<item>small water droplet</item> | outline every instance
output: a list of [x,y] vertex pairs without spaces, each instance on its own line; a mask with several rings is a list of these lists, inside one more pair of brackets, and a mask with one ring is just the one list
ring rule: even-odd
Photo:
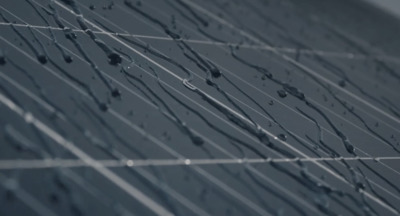
[[350,143],[348,139],[346,139],[345,141],[344,139],[344,144],[347,151],[352,154],[356,151],[355,150],[354,146]]
[[117,65],[121,63],[122,61],[122,59],[120,55],[116,53],[112,53],[108,55],[109,61],[110,64],[113,65]]
[[[0,65],[5,65],[6,64],[6,60],[5,56],[1,55],[0,54]],[[1,54],[1,50],[0,53]]]
[[284,90],[278,90],[277,92],[279,96],[279,97],[284,98],[287,96],[287,92]]
[[122,97],[121,96],[121,91],[120,93],[119,89],[114,89],[111,93],[113,97],[118,98]]
[[285,141],[287,140],[287,136],[284,134],[279,134],[278,137],[280,140]]
[[108,105],[105,103],[100,103],[99,106],[100,110],[104,112],[106,112],[108,109]]
[[357,182],[356,185],[356,191],[364,190],[366,188],[365,184],[361,182]]
[[39,62],[42,64],[46,64],[47,62],[47,56],[43,55],[40,55],[37,57]]
[[265,79],[267,78],[266,75],[264,75],[260,78],[263,80],[267,80]]
[[215,78],[217,78],[221,76],[222,75],[221,71],[217,68],[214,67],[210,69],[211,75]]
[[135,163],[131,160],[128,160],[126,163],[126,164],[128,167],[132,167],[134,164]]
[[69,56],[65,56],[64,60],[66,61],[64,62],[70,63],[74,60],[73,59],[72,57],[68,55]]
[[197,146],[202,146],[204,143],[204,141],[201,137],[197,136],[193,136],[192,138],[192,142]]
[[33,117],[31,113],[27,112],[26,114],[25,112],[24,118],[27,123],[31,123],[33,121]]

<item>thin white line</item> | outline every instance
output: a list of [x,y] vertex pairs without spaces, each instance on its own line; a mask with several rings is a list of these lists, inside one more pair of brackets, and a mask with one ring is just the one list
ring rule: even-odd
[[367,47],[367,50],[373,50],[373,52],[378,53],[382,53],[381,55],[385,56],[385,50],[384,52],[381,48],[370,45],[366,40],[355,35],[344,31],[340,29],[342,27],[337,25],[334,26],[330,23],[329,22],[325,22],[323,19],[319,19],[319,17],[312,15],[307,14],[310,18],[313,21],[319,24],[329,26],[328,28],[334,29],[339,32],[339,34],[345,35],[348,38],[352,41],[355,42],[364,47]]
[[[325,106],[311,99],[313,102],[319,105],[337,117],[341,119],[359,129],[369,134],[370,136],[388,146],[391,148],[388,144],[380,140],[376,136],[357,125],[345,118],[332,111],[329,107],[325,107]],[[265,95],[269,96],[268,97],[276,99],[276,98],[263,91],[239,77],[234,73],[228,70],[222,66],[217,64],[216,65],[218,66],[222,69],[238,79],[253,88]],[[378,121],[392,129],[398,132],[400,132],[399,128],[393,126],[385,121],[382,121],[382,119],[379,119],[368,112],[357,106],[353,104],[353,105],[357,110],[362,112]],[[297,113],[300,114],[299,112],[284,104],[279,100],[275,100],[279,103],[291,110],[292,110]],[[136,16],[130,13],[124,8],[119,5],[116,7],[127,13],[137,18]],[[288,66],[279,61],[274,60],[276,59],[270,59],[273,61],[281,65],[281,66],[286,68]],[[194,31],[192,30],[184,24],[182,26],[196,34],[201,35],[197,32],[199,31]],[[109,23],[113,23],[107,19],[103,17],[98,15],[101,19],[108,21]],[[164,33],[160,30],[150,25],[152,28],[161,33]],[[246,106],[248,106],[247,104],[235,98],[234,99],[243,104]],[[153,9],[157,10],[161,13],[165,13],[156,8]],[[338,137],[337,135],[331,132],[330,133],[332,134],[336,137]],[[142,22],[146,23],[147,22],[139,18]],[[219,47],[222,49],[226,51],[226,49],[222,47]],[[92,13],[97,14],[96,12],[91,11]],[[387,93],[393,94],[392,90],[391,92]],[[118,26],[115,26],[120,29],[122,29]],[[205,55],[203,57],[208,59]],[[268,119],[267,117],[266,117],[262,114],[264,117]],[[226,53],[230,54],[228,51]],[[261,54],[265,55],[265,53]],[[389,90],[387,89],[385,88],[385,90]]]
[[[380,185],[375,182],[371,180],[370,180],[372,184],[373,184],[381,189],[391,195],[397,199],[399,199],[399,197]],[[100,17],[102,19],[121,30],[124,31],[123,29],[116,25],[111,21],[100,16],[95,12],[91,12],[93,13]],[[378,161],[379,163],[380,164],[390,170],[396,172],[394,173],[400,174],[399,172],[390,167],[384,163],[380,161]],[[365,132],[369,135],[376,139],[378,139],[377,138],[368,132],[361,128],[355,125],[354,126]],[[356,149],[368,156],[370,156],[368,157],[372,156],[367,153],[356,147]],[[310,145],[309,141],[305,140],[304,139],[299,137],[296,134],[296,136],[304,142]],[[336,137],[338,136],[325,128],[323,129]],[[121,9],[125,12],[126,12],[126,9],[123,8],[118,5],[116,6]],[[265,118],[268,119],[270,119],[264,115],[257,112],[259,114]],[[145,23],[147,22],[135,16],[135,18],[137,18],[141,20]],[[216,146],[214,145],[217,149],[221,150],[219,147],[219,145]],[[244,103],[238,100],[239,99],[233,98],[235,99],[239,101],[239,102],[243,104]],[[308,118],[304,118],[306,119],[310,121]],[[327,155],[324,151],[323,153],[326,155]],[[340,165],[344,166],[344,165],[340,163]],[[358,173],[356,174],[360,175],[362,174]],[[250,107],[253,111],[254,109]],[[210,143],[214,144],[213,142]],[[141,40],[139,39],[138,39],[139,41]],[[228,71],[225,69],[224,69],[224,70]],[[246,106],[248,105],[246,104],[245,104]]]
[[[254,205],[245,198],[238,193],[227,186],[225,186],[217,179],[213,177],[209,174],[202,170],[196,168],[196,172],[197,171],[212,182],[217,184],[229,193],[235,196],[246,204],[255,208],[260,212],[263,210]],[[159,141],[152,137],[148,137],[147,133],[141,131],[138,127],[116,113],[112,110],[110,110],[110,113],[123,122],[143,135],[146,136],[160,147],[178,158],[182,156],[170,149]],[[271,184],[276,187],[280,190],[287,194],[291,194],[294,198],[296,200],[313,210],[315,210],[315,208],[311,206],[307,203],[300,199],[289,191],[284,188],[280,185],[265,176],[257,171],[253,169],[252,171],[256,174],[260,176]],[[52,72],[52,74],[63,80],[84,95],[87,96],[85,92],[81,91],[80,89],[76,87],[68,81],[62,78],[55,73]],[[22,51],[17,47],[10,44],[12,46],[27,55],[27,54]],[[165,83],[163,83],[169,87],[175,90],[177,90]],[[125,86],[121,84],[119,84],[128,90],[131,90]],[[32,61],[37,62],[32,59],[32,57],[28,56]],[[80,60],[83,60],[75,54],[73,55],[77,56]],[[46,70],[48,68],[45,66]]]
[[117,203],[120,204],[120,208],[114,210],[116,211],[123,210],[117,213],[119,213],[123,212],[122,215],[131,216],[137,216],[134,214],[129,210],[123,204],[117,200],[115,200],[108,194],[97,187],[93,185],[92,185],[90,181],[88,181],[87,177],[82,176],[76,172],[70,169],[66,168],[60,170],[62,175],[67,178],[68,178],[83,190],[87,191],[91,196],[98,200],[102,203],[107,206],[113,206]]
[[[187,24],[183,23],[179,23],[177,19],[176,26],[180,25],[184,28],[196,35],[200,36],[201,38],[210,42],[214,42],[208,38],[201,34],[200,34],[198,30],[193,28],[193,26],[191,27]],[[169,14],[168,14],[164,11],[159,9],[158,7],[154,7],[154,5],[147,5],[147,7],[149,7],[155,10],[166,18],[169,18]],[[127,10],[126,8],[121,6],[117,3],[116,8],[117,8],[139,19],[143,22],[147,22],[146,21],[134,14],[129,12],[126,12]],[[289,51],[288,50],[288,49],[293,51],[292,54],[296,54],[296,49],[294,48],[282,48],[277,47],[270,50],[269,51],[273,50],[277,50],[283,52]],[[393,96],[397,96],[385,85],[383,86],[379,86],[383,89],[382,90],[389,94]],[[358,79],[362,79],[372,83],[377,80],[373,80],[368,76],[363,76]],[[158,28],[155,28],[154,25],[150,24],[148,25],[157,31],[162,34],[166,34],[163,31]],[[360,55],[358,54],[340,52],[336,52],[344,55],[349,54],[350,58],[353,55]],[[224,49],[230,56],[230,51],[227,51],[227,49],[221,46],[220,47],[223,51]],[[256,49],[256,51],[260,51],[261,54],[265,56],[265,53],[260,49]],[[102,19],[107,21],[109,20],[102,16],[97,15]],[[87,11],[95,14],[99,14],[95,11]],[[312,52],[312,49],[302,49],[308,51]],[[254,45],[254,44],[250,46],[258,46],[262,47],[262,45]],[[327,69],[323,69],[324,72],[327,72]],[[287,65],[280,64],[283,65],[286,69]],[[364,53],[364,56],[368,56],[373,57],[370,55],[365,55]],[[302,54],[301,50],[298,54]],[[273,46],[267,45],[268,47],[272,47]],[[121,29],[118,25],[117,28]],[[340,80],[343,77],[339,77]],[[281,63],[280,61],[276,63]],[[124,31],[127,33],[129,32]],[[366,60],[368,59],[363,59]]]
[[[311,98],[309,98],[309,100],[324,109],[338,118],[344,121],[363,132],[370,136],[374,139],[380,142],[385,145],[389,148],[393,148],[388,144],[385,142],[381,140],[375,135],[363,128],[357,125],[340,115],[333,111],[327,107]],[[288,109],[301,116],[304,116],[296,110],[289,106],[283,103],[275,97],[271,95],[266,92],[261,90],[235,74],[224,67],[216,63],[214,64],[223,70],[227,72],[237,79],[264,95],[265,95],[282,105]],[[254,112],[266,119],[271,120],[269,117],[240,100],[228,93],[231,97]],[[384,121],[380,121],[388,127],[400,133],[400,129],[398,128],[393,127],[392,125],[388,124]],[[328,129],[324,127],[323,128],[324,130],[340,140],[339,136],[335,133]],[[361,109],[356,109],[363,112],[367,115],[379,121],[381,119],[378,119],[374,116],[373,116],[369,113]],[[304,119],[311,122],[308,118],[304,117]],[[203,57],[208,59],[207,57],[203,56]]]
[[[272,185],[282,190],[286,193],[290,194],[291,193],[284,188],[281,188],[281,186],[272,181],[257,170],[249,166],[249,169],[257,175],[259,176],[266,181],[267,181]],[[216,144],[212,141],[200,134],[197,134],[203,137],[207,141],[219,150],[232,157],[234,157],[229,153],[220,148],[219,145]],[[118,84],[123,86],[126,90],[140,98],[154,107],[154,105],[150,103],[145,99],[120,83],[115,80]],[[119,116],[115,116],[118,118],[122,121],[129,125],[131,127],[133,127],[130,122],[123,118]],[[73,54],[79,59],[83,61],[81,58],[72,52],[71,53]],[[32,61],[36,62],[33,58],[28,56]],[[18,47],[13,47],[15,48],[22,52]],[[165,83],[167,86],[173,89],[172,87]],[[165,149],[164,146],[163,146],[158,145],[162,148]],[[165,151],[167,151],[174,155],[174,153],[172,153],[168,150]],[[68,81],[64,80],[66,83],[70,83]],[[306,206],[308,206],[308,203],[305,203]],[[59,78],[63,80],[63,79],[57,76]],[[78,90],[80,93],[79,89],[75,89]],[[85,95],[85,93],[81,92],[82,93]],[[176,156],[179,157],[179,156],[180,155]],[[303,200],[299,201],[302,202],[302,201]],[[141,134],[144,135],[146,134]]]
[[[360,97],[354,94],[346,89],[340,87],[335,83],[327,79],[316,72],[310,68],[302,64],[297,62],[291,58],[283,54],[276,50],[273,50],[273,53],[291,63],[301,68],[308,73],[333,86],[340,91],[346,93],[353,98],[370,107],[379,113],[396,122],[400,124],[400,120],[395,117],[372,104]],[[237,27],[221,18],[218,17],[208,11],[197,4],[190,0],[182,0],[197,10],[205,14],[223,24],[237,31],[244,36],[259,44],[266,45],[265,43],[252,36],[252,35],[244,31],[237,28]]]
[[[134,17],[140,20],[144,23],[148,23],[149,26],[154,29],[161,34],[166,34],[159,28],[154,27],[154,25],[150,24],[145,20],[137,15],[130,12],[125,8],[127,7],[123,7],[118,4],[115,7]],[[215,42],[210,40],[210,39],[199,33],[200,32],[192,27],[191,27],[184,23],[180,23],[177,21],[176,25],[181,25],[181,26],[194,34],[200,36],[203,40],[201,41]],[[96,14],[101,19],[105,20],[105,21],[110,23],[126,33],[129,33],[113,23],[108,19],[100,15],[95,11],[90,11],[87,11],[94,14]],[[152,5],[146,5],[149,7],[155,10],[166,18],[169,18],[169,14],[168,14],[164,11]],[[379,86],[382,87],[382,91],[386,91],[386,93],[391,95],[392,96],[396,96],[398,95],[394,95],[393,91],[385,85],[386,86]],[[368,76],[363,76],[359,78],[362,79],[372,83],[376,80],[370,80],[372,79]],[[225,51],[229,56],[231,53],[225,47],[221,46],[219,46],[219,48]],[[275,59],[271,59],[274,61],[280,64],[287,69],[287,65],[282,64],[281,61],[276,61]],[[294,51],[297,49],[291,48],[283,48],[283,51],[284,50],[290,49]],[[259,48],[258,50],[255,51],[260,51],[260,53],[265,56],[265,52],[261,52]],[[280,48],[274,48],[271,50],[275,49],[276,50],[280,50]],[[250,45],[253,46],[258,46],[262,47],[263,46],[257,45]],[[325,73],[328,70],[324,69],[323,69]],[[266,45],[270,48],[272,46]],[[257,87],[251,86],[255,89]],[[308,49],[307,49],[309,51],[313,51]],[[82,5],[81,2],[80,5]],[[352,55],[351,52],[350,55]],[[338,78],[341,79],[341,77]]]
[[[29,91],[9,77],[2,72],[0,70],[0,77],[4,79],[8,82],[15,86],[16,88],[26,94],[32,99],[36,102],[38,103],[51,112],[54,112],[54,108],[52,107],[40,98],[33,94],[29,94],[28,95]],[[171,193],[171,196],[175,198],[199,215],[207,215],[209,214],[203,211],[203,210],[196,206],[181,195],[172,189],[168,187],[164,186],[163,189],[167,191],[165,192]],[[138,172],[151,181],[158,187],[160,187],[160,185],[155,183],[154,177],[146,171],[137,169]],[[86,163],[85,162],[81,160],[76,160],[75,162],[72,160],[66,160],[67,163],[70,162],[71,166],[61,166],[64,167],[76,167],[73,164],[79,161],[82,163]],[[67,121],[65,117],[59,115],[63,121]],[[43,161],[45,162],[54,160],[52,159],[44,159]],[[120,154],[121,156],[126,157],[121,152]],[[1,169],[1,164],[0,166],[0,171]],[[109,167],[111,166],[107,166],[105,167]],[[86,166],[88,166],[87,163]]]
[[[387,144],[381,140],[379,140],[376,136],[357,125],[344,118],[323,105],[317,102],[312,99],[309,100],[311,100],[315,103],[319,105],[337,117],[341,119],[360,130],[366,133],[373,138],[382,143],[390,148],[392,147]],[[266,93],[253,85],[251,85],[246,81],[236,75],[235,73],[231,72],[222,66],[217,64],[215,64],[219,67],[230,74],[251,87],[263,94],[269,97],[274,99],[279,103],[286,107],[290,110],[296,112],[294,113],[300,114],[299,112],[290,107],[283,103],[279,100],[276,100],[276,98]],[[228,93],[228,95],[240,103],[249,108],[258,114],[267,119],[270,120],[268,117],[255,110],[247,104],[239,100],[235,97]],[[95,14],[96,14],[102,19],[106,21],[120,29],[123,30],[123,29],[116,25],[114,23],[103,17],[98,15],[96,12],[91,12]],[[400,132],[400,129],[398,129],[387,123],[383,121],[382,123],[395,130],[399,132]],[[339,139],[340,139],[336,134],[332,132],[325,128],[323,129],[328,132]],[[125,11],[127,10],[118,5],[116,6],[126,13],[130,14],[131,13]],[[358,110],[362,111],[373,118],[375,119],[377,118],[373,116],[367,112],[360,109]],[[204,80],[204,79],[193,72],[195,76],[198,76],[199,78]],[[278,63],[285,67],[286,66],[279,62],[276,63]],[[153,29],[154,29],[160,32],[158,29],[153,27]],[[305,118],[307,121],[311,121],[309,119]],[[147,22],[142,20],[142,22],[146,23]],[[206,59],[208,57],[202,56]],[[190,30],[187,26],[186,28]],[[225,49],[221,47],[221,49]]]
[[[54,113],[55,109],[53,107],[39,97],[35,96],[37,95],[32,94],[25,88],[2,72],[0,70],[0,77],[4,79],[18,89],[29,96],[33,100],[41,105],[49,111]],[[196,206],[181,195],[168,187],[163,186],[165,187],[162,188],[168,191],[165,192],[171,193],[171,197],[172,196],[181,202],[189,208],[199,215],[209,215],[201,209]],[[155,182],[154,177],[150,175],[145,171],[144,170],[139,172],[146,177],[145,178],[153,180],[153,184]],[[63,121],[67,121],[65,117],[61,115],[59,115]],[[160,187],[159,183],[156,187]],[[4,39],[0,36],[0,39]]]
[[[186,0],[183,0],[186,2],[191,5],[191,6],[215,19],[223,24],[225,24],[230,27],[240,32],[241,34],[248,35],[249,38],[253,38],[252,36],[233,26],[233,25],[210,13],[206,10],[194,3],[190,1]],[[386,204],[369,193],[365,191],[364,190],[364,194],[372,200],[373,200],[378,203],[392,212],[396,214],[398,214],[396,210]],[[338,175],[323,165],[315,162],[316,165],[325,170],[340,180],[348,184],[352,187],[354,186],[350,184],[342,177]],[[283,141],[279,140],[278,141],[286,146],[290,149],[306,158],[308,156],[296,148]],[[245,118],[238,113],[232,110],[233,113],[239,117],[246,121],[250,121],[249,120]],[[270,133],[262,128],[261,128],[265,133],[273,137]],[[279,55],[280,56],[284,56],[277,52],[275,53]],[[252,39],[254,40],[257,42],[257,39]],[[257,43],[265,44],[261,42]]]
[[[261,158],[249,159],[245,158],[241,159],[147,159],[143,160],[137,159],[109,160],[95,160],[95,166],[108,167],[110,168],[115,167],[136,167],[159,166],[187,166],[210,165],[225,165],[230,164],[235,165],[254,164],[277,163],[307,162],[322,161],[370,161],[393,160],[400,160],[400,157],[337,157],[335,158],[275,158],[259,159]],[[32,160],[23,160],[17,159],[15,160],[0,160],[0,170],[17,169],[27,169],[60,168],[90,167],[94,164],[88,164],[87,161],[76,159],[54,159]]]
[[[352,125],[357,128],[371,136],[373,138],[381,142],[389,147],[391,147],[390,146],[380,140],[369,132],[362,128],[349,121],[338,115],[322,105],[321,105],[323,108],[344,120]],[[243,104],[260,115],[269,120],[271,120],[266,116],[255,110],[251,107],[234,97],[228,93],[231,96],[236,100],[242,104]],[[121,30],[124,31],[122,28],[116,25],[111,21],[101,16],[97,13],[96,12],[92,12],[107,22]],[[226,71],[244,82],[250,86],[254,87],[255,86],[249,84],[236,75],[232,73],[218,64],[215,65],[217,65]],[[379,163],[392,171],[397,172],[395,173],[400,174],[399,172],[390,167],[384,163],[379,161]],[[386,189],[372,181],[370,182],[381,188],[385,191],[398,198],[397,196],[391,193]],[[338,136],[329,130],[323,127],[322,127],[324,130],[331,134],[335,137],[338,138]],[[372,156],[360,149],[361,148],[356,147],[357,150],[363,153],[368,156]],[[284,106],[293,111],[299,114],[297,111],[286,105],[282,103]],[[302,139],[304,143],[310,144],[308,141],[301,138],[296,135],[298,138]],[[126,8],[123,8],[118,5],[116,6],[125,12],[126,12]],[[266,93],[262,91],[257,88],[254,88],[257,90],[264,94]],[[142,20],[142,22],[146,23],[147,22],[135,16],[135,18]],[[272,98],[274,98],[273,97],[267,94],[266,95],[268,96]],[[304,118],[307,120],[311,122],[308,118]],[[153,28],[157,31],[159,29]],[[281,103],[278,99],[277,102]],[[314,102],[319,103],[313,100]],[[206,58],[208,57],[202,56]],[[127,12],[129,15],[130,13]],[[390,126],[391,128],[391,125],[387,125]],[[340,165],[344,166],[343,164]]]
[[[250,170],[262,178],[267,181],[274,186],[283,191],[283,192],[293,196],[296,201],[297,199],[298,198],[294,196],[296,195],[291,194],[291,192],[282,187],[268,178],[258,171],[254,169]],[[219,146],[212,141],[200,134],[196,132],[197,134],[202,136],[207,141],[215,147],[219,149],[219,150],[232,157],[234,157],[229,153],[220,148],[218,148]],[[117,114],[113,113],[111,113],[116,115],[115,117],[122,121],[132,128],[136,130],[138,130],[135,125],[133,125],[128,121]],[[157,145],[173,155],[179,158],[183,156],[177,155],[171,151],[163,145],[161,145],[156,141],[158,140],[152,140],[152,137],[149,137],[152,141],[156,143]],[[140,98],[154,107],[154,104],[152,104],[147,101],[139,95],[134,92],[130,89],[123,86],[125,88],[130,92]],[[31,60],[37,63],[34,59],[28,56]],[[80,92],[79,89],[75,89],[86,96],[84,92]],[[304,205],[309,206],[308,203],[303,203]],[[79,56],[75,56],[77,57],[81,60],[83,61]],[[300,204],[304,200],[299,200]],[[20,48],[14,47],[15,48],[22,52],[22,51],[18,49]],[[64,80],[67,84],[69,82],[65,80]],[[59,78],[63,80],[63,79],[57,76]],[[145,134],[141,133],[143,134],[141,135],[147,135]],[[72,86],[74,85],[69,84]]]
[[[125,43],[118,38],[112,35],[107,35],[112,38],[116,41],[122,44],[128,48],[149,61],[158,67],[169,73],[173,76],[182,81],[185,81],[183,79],[166,68],[145,55],[139,52],[135,49]],[[197,88],[201,92],[209,97],[213,102],[218,104],[228,110],[235,115],[245,121],[251,124],[252,122],[248,119],[243,116],[239,113],[222,103],[206,93]],[[363,191],[366,196],[378,203],[389,210],[397,214],[397,211],[392,208],[366,191]],[[350,184],[342,177],[338,175],[320,163],[314,162],[317,166],[325,170],[340,180],[346,183],[352,187],[354,186]],[[284,141],[279,140],[277,141],[293,151],[305,158],[308,158],[308,156],[293,146]],[[62,4],[58,0],[54,1],[62,8],[68,11],[72,14],[76,14],[71,10]],[[86,19],[85,20],[86,22],[95,28],[101,31],[105,31],[103,29],[97,26],[97,25]],[[261,127],[260,129],[269,136],[274,137],[270,132]]]
[[[356,125],[355,125],[351,122],[350,122],[346,119],[345,119],[340,116],[337,116],[348,122],[357,128],[371,136],[381,142],[381,140],[378,140],[375,136]],[[248,107],[253,110],[260,115],[269,120],[271,120],[269,118],[250,107],[239,100],[232,96],[234,99]],[[121,30],[125,31],[116,25],[111,21],[100,16],[95,12],[91,12],[95,14],[96,14],[102,19]],[[394,170],[390,167],[384,163],[379,161],[380,164],[393,171],[397,173],[398,174],[400,174],[400,173]],[[338,137],[337,135],[332,133],[332,132],[325,128],[322,128],[326,131],[336,137]],[[372,156],[367,153],[356,147],[356,149],[368,156]],[[126,12],[126,9],[118,5],[116,6],[125,12]],[[224,70],[233,75],[237,76],[226,69],[222,67]],[[326,109],[330,112],[333,112],[322,105],[321,106],[325,109]],[[299,139],[302,139],[305,143],[310,144],[310,143],[302,138]],[[376,186],[381,187],[381,186],[372,181],[373,184],[376,184]],[[137,18],[141,20],[145,23],[147,22],[135,16],[135,18]],[[294,111],[298,113],[298,112],[283,104],[285,106]],[[389,192],[386,188],[381,188],[385,191]],[[263,93],[262,91],[257,88],[255,88],[259,91]],[[268,96],[272,98],[274,98],[273,97],[267,94],[266,95]],[[312,121],[307,118],[305,118],[306,120],[310,121]],[[245,84],[248,84],[245,80],[241,80],[247,83]],[[388,145],[386,146],[390,146],[385,143],[382,143]],[[277,102],[281,103],[279,100]],[[336,115],[338,114],[334,113],[332,113]],[[253,86],[249,84],[250,86],[255,87]],[[314,101],[315,102],[318,104],[318,102]],[[153,29],[157,30],[156,28]],[[220,67],[222,66],[217,65]],[[394,194],[391,195],[395,196]],[[341,165],[345,166],[342,164],[341,164]],[[240,79],[242,78],[237,78]],[[297,135],[296,136],[299,138]]]
[[[255,211],[262,215],[269,215],[264,210],[242,195],[228,186],[225,185],[219,180],[203,170],[197,167],[193,167],[197,172],[213,183],[219,186],[229,194],[233,196]],[[184,157],[170,148],[154,137],[148,134],[136,125],[133,124],[129,121],[121,116],[116,112],[112,109],[109,109],[108,113],[109,112],[115,117],[142,135],[146,137],[161,148],[172,155],[178,158],[182,158]],[[43,67],[51,72],[50,73],[54,75],[65,82],[79,92],[85,96],[88,97],[87,93],[82,90],[69,82],[62,77],[45,66]],[[4,40],[4,41],[18,50],[24,54],[33,61],[37,63],[33,58],[23,51],[17,47],[11,44],[6,40],[0,36],[0,39]],[[268,179],[270,182],[272,184],[285,193],[290,193],[289,191],[272,181],[273,180]],[[302,203],[307,206],[308,206],[308,203]],[[300,199],[299,202],[303,202]],[[80,57],[75,54],[75,56]]]
[[[256,172],[256,174],[257,174],[257,173]],[[264,177],[264,176],[263,175],[263,177]]]
[[[262,46],[254,45],[246,45],[230,43],[224,43],[209,41],[183,39],[180,40],[192,43],[211,44],[219,45],[224,46],[222,45],[230,46],[228,45],[239,46],[245,48],[258,48],[262,49]],[[93,31],[94,33],[101,34],[107,34],[119,36],[131,36],[137,38],[143,38],[163,40],[168,40],[172,41],[172,38],[152,36],[141,35],[137,35],[126,33],[117,33],[107,32]],[[64,30],[58,27],[42,26],[38,26],[26,24],[11,24],[18,27],[29,27],[27,26],[34,28],[43,29]],[[276,50],[286,52],[290,52],[291,49],[295,53],[297,49],[289,48],[275,48],[268,46],[268,50]],[[374,138],[379,139],[378,138],[353,123],[334,113],[335,115],[356,127],[367,133]],[[82,30],[78,29],[72,29],[73,31],[77,32],[86,33]],[[352,56],[356,56],[356,54],[348,53],[342,55]],[[393,129],[398,130],[392,126],[387,124],[388,123],[382,122],[386,125]],[[9,23],[1,23],[0,21],[0,25],[12,25]],[[246,106],[248,105],[237,99],[233,98]],[[310,53],[315,51],[312,50],[302,50]],[[259,91],[263,92],[257,88],[253,86],[251,86]],[[266,116],[257,112],[259,114],[268,119]],[[246,82],[240,78],[237,78],[244,82]],[[364,111],[364,112],[372,117],[370,114]],[[224,68],[225,71],[229,71],[228,70]],[[272,99],[274,97],[269,95]],[[332,111],[328,109],[329,112],[333,112]],[[324,51],[317,51],[320,52],[326,52]],[[364,56],[367,58],[369,56]],[[383,143],[386,145],[388,143]],[[383,142],[379,140],[377,141]],[[232,74],[235,76],[237,75]]]
[[36,198],[27,192],[17,184],[19,184],[19,182],[13,179],[5,177],[1,172],[0,174],[0,182],[6,189],[10,190],[23,202],[39,215],[44,216],[57,216],[57,214],[37,200]]
[[[375,56],[377,55],[372,56],[360,54],[339,52],[318,50],[300,49],[291,48],[285,47],[274,47],[267,45],[253,45],[237,43],[226,42],[208,41],[201,40],[187,39],[182,38],[177,40],[185,41],[186,42],[206,45],[227,46],[232,46],[242,48],[251,49],[272,51],[274,50],[286,53],[295,54],[299,53],[305,55],[315,55],[327,57],[340,58],[359,60],[372,59],[377,59],[390,62],[400,63],[400,58],[395,56],[381,55]],[[93,31],[93,33],[98,34],[110,35],[130,37],[151,39],[158,40],[162,40],[173,41],[173,39],[168,37],[146,35],[142,35],[125,33],[101,31]],[[27,24],[14,23],[10,23],[0,22],[0,25],[5,26],[12,25],[16,27],[27,27],[39,29],[50,29],[59,31],[63,31],[63,29],[58,27],[48,26],[33,25]],[[82,29],[70,29],[75,32],[85,33]]]
[[17,114],[22,118],[25,119],[26,123],[31,124],[40,131],[45,134],[54,141],[61,146],[68,150],[102,175],[111,181],[141,203],[158,215],[167,216],[172,216],[173,214],[163,207],[148,197],[140,191],[120,177],[105,167],[98,163],[91,157],[76,146],[73,142],[69,141],[64,138],[59,134],[34,117],[31,113],[25,111],[2,94],[0,92],[0,102]]

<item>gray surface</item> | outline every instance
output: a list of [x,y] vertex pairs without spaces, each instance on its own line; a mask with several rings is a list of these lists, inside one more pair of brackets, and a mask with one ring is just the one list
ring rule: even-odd
[[[399,98],[398,21],[386,12],[360,1],[322,1],[318,0],[296,1],[216,1],[172,0],[132,1],[131,5],[122,1],[77,1],[77,7],[55,0],[53,6],[60,16],[60,21],[76,33],[78,39],[68,40],[54,18],[48,0],[13,1],[3,0],[1,4],[0,46],[5,62],[0,68],[0,133],[1,137],[0,154],[0,215],[149,215],[170,213],[178,215],[397,215],[400,201],[399,128],[400,121]],[[70,64],[65,61],[59,48],[52,42],[46,21],[51,25],[52,32],[62,50],[74,58]],[[72,10],[79,8],[83,19],[96,36],[92,40]],[[122,64],[110,64],[109,53],[122,57]],[[36,57],[46,53],[48,62],[41,64]],[[122,96],[111,96],[117,88]],[[105,103],[109,109],[100,110]]]
[[380,7],[385,10],[391,13],[396,16],[399,16],[400,14],[400,2],[396,0],[366,0],[366,1],[376,5],[376,6]]

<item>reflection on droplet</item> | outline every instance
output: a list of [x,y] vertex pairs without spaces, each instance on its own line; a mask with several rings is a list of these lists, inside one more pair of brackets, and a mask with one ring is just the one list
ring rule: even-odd
[[31,123],[33,121],[33,117],[31,113],[30,112],[26,112],[28,113],[25,113],[24,118],[27,123]]
[[287,136],[284,134],[279,134],[278,137],[280,140],[285,141],[287,140]]
[[135,163],[131,160],[128,160],[126,163],[126,164],[128,167],[132,167],[134,164]]
[[110,64],[113,65],[117,65],[121,63],[122,62],[122,58],[119,54],[115,53],[112,53],[108,55],[109,61]]

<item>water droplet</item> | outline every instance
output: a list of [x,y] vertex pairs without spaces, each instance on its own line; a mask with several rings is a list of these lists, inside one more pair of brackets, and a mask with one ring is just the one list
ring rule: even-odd
[[119,89],[114,89],[111,93],[113,97],[118,98],[122,97],[121,96],[121,91],[120,93]]
[[106,112],[108,109],[108,105],[105,103],[100,103],[99,106],[100,110],[104,112]]
[[[0,56],[0,65],[2,65],[6,64],[6,60],[5,56],[1,55]],[[1,53],[0,52],[0,54],[1,54]]]
[[66,61],[64,62],[70,63],[74,60],[73,59],[72,57],[68,55],[69,56],[65,56],[64,60]]
[[344,144],[346,149],[349,153],[354,154],[355,150],[354,146],[350,143],[348,139],[346,139],[345,141],[344,139]]
[[278,137],[280,140],[285,141],[287,140],[287,136],[284,134],[279,134]]
[[266,78],[266,75],[263,75],[261,78],[261,80],[266,80],[267,76]]
[[128,160],[126,163],[126,164],[128,167],[132,167],[134,164],[135,163],[131,160]]
[[204,143],[204,141],[201,137],[197,136],[193,136],[192,138],[192,142],[197,146],[202,146]]
[[285,91],[289,92],[292,95],[302,100],[306,99],[305,98],[304,92],[303,94],[298,88],[291,86],[288,84],[284,84],[283,86]]
[[39,62],[42,64],[46,64],[48,59],[47,60],[47,56],[44,55],[40,55],[37,57]]
[[357,182],[356,185],[356,191],[364,190],[366,188],[365,184],[361,182]]
[[214,67],[210,69],[211,75],[215,78],[217,78],[221,76],[222,75],[221,71],[217,68]]
[[207,84],[211,86],[213,86],[214,83],[213,82],[211,79],[207,78],[206,81]]
[[287,96],[287,92],[284,90],[278,90],[277,92],[279,96],[279,97],[284,98]]
[[121,63],[122,61],[122,59],[120,55],[116,53],[112,53],[108,55],[109,61],[110,64],[113,65],[117,65]]
[[31,123],[33,121],[33,117],[31,113],[27,112],[26,114],[25,112],[24,118],[27,123]]

